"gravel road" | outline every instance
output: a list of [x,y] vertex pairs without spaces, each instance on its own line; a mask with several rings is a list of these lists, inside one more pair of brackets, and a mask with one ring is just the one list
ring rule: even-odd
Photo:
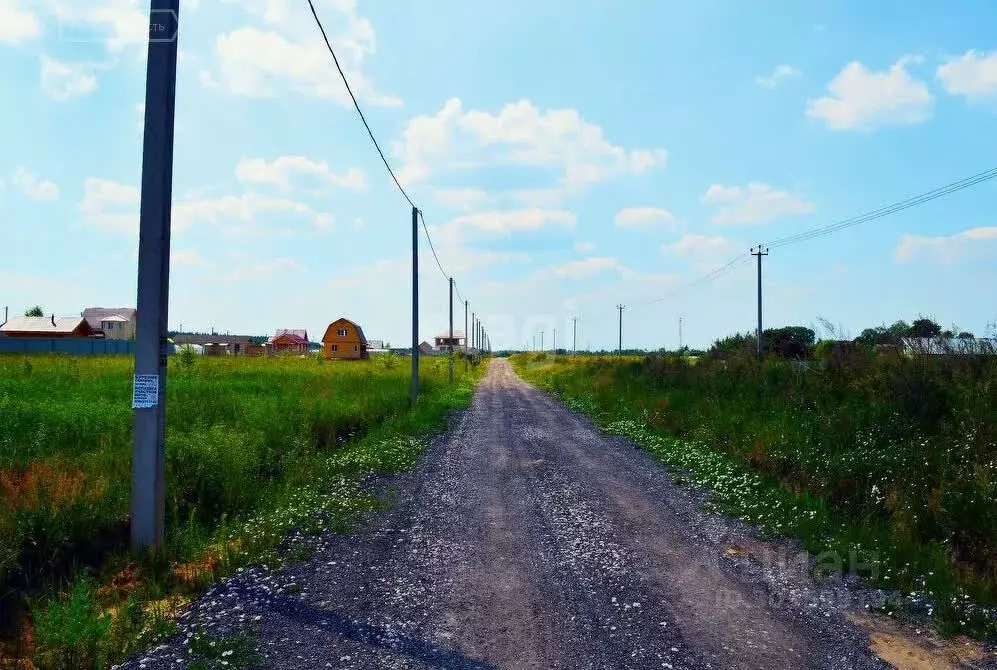
[[626,441],[601,434],[589,420],[519,380],[506,360],[493,360],[471,406],[430,449],[415,472],[398,479],[395,505],[352,535],[323,535],[312,558],[279,570],[247,569],[212,589],[183,616],[180,636],[125,665],[130,668],[182,667],[185,635],[197,626],[222,636],[250,626],[270,668],[885,668],[868,650],[869,638],[845,617],[876,598],[845,580],[812,583],[791,545],[762,544],[747,525],[701,511],[703,492],[675,483],[663,468]]

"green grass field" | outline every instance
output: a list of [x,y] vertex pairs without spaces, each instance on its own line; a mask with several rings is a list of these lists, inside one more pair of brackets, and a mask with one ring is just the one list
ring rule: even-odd
[[442,427],[447,411],[467,405],[480,369],[457,362],[457,384],[447,384],[446,359],[423,359],[423,393],[415,410],[408,407],[410,360],[385,357],[365,362],[330,362],[307,358],[170,358],[167,392],[167,542],[162,555],[134,558],[127,553],[131,447],[131,359],[126,357],[0,356],[0,610],[0,656],[32,656],[41,667],[99,667],[111,663],[170,629],[170,612],[205,586],[240,565],[273,558],[283,536],[291,529],[313,530],[343,524],[379,504],[362,481],[370,475],[410,469],[425,443],[424,437]]
[[709,489],[714,508],[746,519],[771,534],[800,538],[809,552],[846,558],[827,566],[832,571],[849,568],[851,551],[860,554],[868,580],[894,594],[886,610],[895,615],[928,615],[944,633],[963,632],[986,639],[997,635],[997,358],[981,356],[878,356],[871,353],[821,365],[769,360],[760,365],[753,357],[701,358],[693,365],[680,357],[549,357],[543,354],[512,356],[519,374],[593,416],[606,430],[627,436],[665,464]]

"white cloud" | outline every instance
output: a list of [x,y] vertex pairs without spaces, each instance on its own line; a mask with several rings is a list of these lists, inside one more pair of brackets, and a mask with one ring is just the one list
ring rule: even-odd
[[301,264],[291,258],[279,258],[268,261],[248,262],[219,275],[218,279],[223,283],[229,284],[268,278],[281,273],[301,273],[306,270]]
[[87,178],[84,183],[84,195],[79,204],[79,211],[87,224],[101,231],[138,236],[138,208],[140,201],[140,189],[110,180],[95,178]]
[[765,88],[776,88],[780,82],[787,79],[797,77],[801,75],[800,71],[792,66],[787,64],[780,64],[768,75],[756,77],[756,83]]
[[[246,25],[216,37],[215,50],[219,60],[218,72],[202,71],[199,76],[205,87],[222,87],[233,95],[249,97],[274,97],[289,90],[305,96],[332,99],[348,107],[352,103],[309,12],[301,12],[298,4],[283,0],[266,0],[262,2],[240,3],[265,26]],[[318,9],[354,94],[365,104],[375,106],[394,106],[402,104],[399,98],[378,92],[362,70],[366,60],[375,53],[375,34],[369,21],[357,14],[356,1],[318,2]]]
[[12,184],[18,188],[30,198],[36,200],[49,200],[56,199],[59,194],[59,190],[56,184],[51,181],[39,179],[36,175],[32,174],[23,167],[18,167],[15,171],[12,180]]
[[204,259],[198,252],[188,249],[171,249],[170,256],[171,263],[175,265],[203,269],[209,269],[213,267],[213,264]]
[[38,37],[41,33],[40,23],[35,15],[23,7],[20,0],[0,0],[0,43],[17,45]]
[[851,62],[827,85],[829,96],[808,100],[805,113],[810,117],[821,120],[834,130],[871,129],[881,126],[912,124],[923,122],[929,117],[933,106],[933,98],[924,82],[913,78],[906,70],[907,63],[913,62],[911,58],[903,58],[885,71],[871,71],[858,61]]
[[937,69],[936,78],[941,81],[943,86],[948,93],[956,95],[962,95],[972,100],[980,99],[997,96],[997,50],[988,54],[969,49],[962,57],[950,59]]
[[64,42],[94,42],[103,43],[110,51],[120,51],[127,47],[145,47],[149,38],[149,16],[148,3],[143,3],[138,0],[94,0],[90,2],[75,2],[67,0],[48,0],[45,4],[47,9],[55,16],[59,27],[59,39]]
[[239,182],[271,185],[283,192],[291,191],[297,186],[307,190],[307,186],[300,186],[294,182],[302,179],[306,182],[316,182],[323,186],[331,185],[354,190],[362,190],[367,186],[364,172],[357,168],[351,168],[342,174],[334,174],[325,161],[314,161],[304,156],[283,156],[270,161],[263,159],[245,159],[240,161],[235,169],[235,175]]
[[614,222],[617,227],[630,228],[650,228],[660,224],[670,224],[674,222],[674,216],[668,211],[662,208],[648,207],[634,207],[622,209],[618,212],[614,218]]
[[978,227],[947,236],[902,235],[894,253],[894,259],[900,263],[914,262],[922,259],[947,264],[959,261],[974,253],[997,251],[997,227]]
[[64,63],[46,56],[42,56],[40,82],[43,92],[50,97],[57,100],[67,100],[72,97],[89,94],[97,89],[97,80],[89,65]]
[[560,173],[559,185],[563,188],[581,189],[619,174],[638,174],[665,164],[667,155],[662,149],[625,149],[608,141],[600,127],[584,120],[575,109],[540,110],[530,101],[525,99],[505,105],[498,113],[464,109],[460,99],[451,97],[434,116],[418,116],[409,121],[400,140],[393,147],[394,154],[404,163],[399,176],[409,183],[425,179],[434,172],[472,168],[485,164],[503,164],[553,169]]
[[[237,196],[229,195],[213,198],[190,196],[173,202],[171,223],[173,232],[183,232],[197,224],[228,225],[226,232],[238,234],[264,232],[254,227],[259,217],[266,214],[288,214],[306,219],[317,230],[325,230],[332,226],[333,218],[330,214],[317,211],[307,204],[291,199],[265,196],[253,193],[245,193]],[[99,231],[138,236],[140,189],[106,179],[88,178],[84,184],[84,196],[78,207],[85,222]]]
[[548,210],[537,208],[530,209],[480,212],[456,217],[447,225],[456,228],[468,228],[491,233],[507,234],[519,230],[537,230],[550,225],[572,229],[576,223],[576,216],[571,212],[564,210]]
[[595,249],[596,245],[592,242],[583,241],[575,243],[574,248],[575,252],[585,253],[590,252]]
[[592,257],[584,259],[571,261],[551,267],[538,273],[543,276],[548,276],[560,279],[581,279],[609,271],[623,269],[618,260],[612,257]]
[[736,249],[736,244],[728,238],[721,236],[713,236],[688,233],[672,244],[663,245],[662,249],[665,253],[669,253],[695,261],[709,261],[721,257],[727,256]]
[[438,203],[447,208],[468,210],[477,208],[483,205],[488,199],[488,193],[482,189],[476,188],[455,188],[453,189],[438,189],[434,191],[434,197]]
[[800,197],[784,191],[778,191],[768,184],[760,182],[750,182],[745,188],[737,187],[728,187],[717,184],[711,185],[702,198],[703,202],[722,205],[713,218],[715,224],[756,224],[770,222],[783,217],[808,213],[815,209],[814,204]]
[[236,196],[228,195],[212,199],[187,199],[173,202],[173,225],[175,231],[183,231],[194,225],[201,223],[215,224],[228,224],[230,232],[236,233],[245,230],[245,224],[253,224],[261,214],[270,213],[292,214],[308,220],[317,229],[323,230],[331,227],[333,220],[330,214],[316,211],[311,206],[295,200],[265,196],[252,193],[246,193]]

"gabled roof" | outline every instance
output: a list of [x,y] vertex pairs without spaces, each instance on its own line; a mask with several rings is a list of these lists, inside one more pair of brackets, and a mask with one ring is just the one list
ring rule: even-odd
[[0,332],[25,332],[55,334],[73,333],[81,324],[86,322],[83,317],[44,317],[13,317],[0,327]]
[[85,318],[91,327],[100,330],[102,321],[112,320],[108,317],[113,317],[117,316],[126,321],[130,321],[135,318],[137,312],[136,308],[122,307],[115,308],[89,307],[84,309],[81,317]]
[[361,343],[366,346],[368,342],[361,327],[356,323],[344,317],[342,317],[330,323],[323,336],[323,342],[332,327],[342,322],[351,326],[357,331]]
[[[435,335],[434,338],[450,339],[450,330],[445,330]],[[456,329],[453,332],[453,336],[455,339],[460,338],[464,338],[464,331]]]
[[307,331],[302,329],[278,329],[273,336],[269,338],[268,343],[272,343],[284,335],[293,341],[300,344],[307,344],[309,340],[308,339]]

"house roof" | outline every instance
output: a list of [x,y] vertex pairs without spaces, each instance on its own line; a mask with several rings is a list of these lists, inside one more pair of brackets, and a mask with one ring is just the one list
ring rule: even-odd
[[0,327],[0,332],[24,332],[57,334],[62,333],[72,333],[86,320],[82,317],[44,317],[13,317]]
[[253,341],[251,336],[233,335],[185,333],[175,335],[174,340],[176,344],[205,344],[209,343],[216,344],[249,344]]
[[102,323],[107,322],[118,322],[125,323],[129,322],[129,319],[118,315],[115,315],[100,319]]
[[[327,334],[331,327],[341,322],[343,322],[352,326],[356,329],[361,342],[366,346],[368,342],[361,327],[356,323],[344,317],[342,317],[330,323],[326,330]],[[323,341],[325,337],[323,334]]]
[[281,337],[287,337],[296,343],[307,344],[309,340],[308,339],[307,331],[302,329],[278,329],[273,336],[269,338],[268,343],[272,343]]
[[111,317],[119,316],[126,321],[132,320],[138,311],[134,308],[124,307],[111,308],[97,307],[88,307],[83,310],[82,316],[89,324],[92,328],[100,330],[101,325],[101,321],[109,321]]
[[[434,339],[436,338],[449,339],[450,335],[450,330],[445,330],[435,335]],[[464,338],[464,331],[456,329],[453,332],[453,336],[456,340],[456,338]]]

